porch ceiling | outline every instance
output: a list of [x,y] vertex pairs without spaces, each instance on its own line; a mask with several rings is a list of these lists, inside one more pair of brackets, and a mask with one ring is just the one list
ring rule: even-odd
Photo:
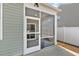
[[61,12],[62,10],[54,6],[49,4],[50,3],[42,3],[42,4],[47,6],[58,12]]

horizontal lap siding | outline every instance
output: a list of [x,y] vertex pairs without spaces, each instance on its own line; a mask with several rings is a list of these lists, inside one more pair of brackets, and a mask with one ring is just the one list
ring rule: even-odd
[[13,55],[22,54],[23,46],[23,4],[17,3],[6,3],[4,4],[3,5],[3,39],[4,40],[0,41],[0,55]]

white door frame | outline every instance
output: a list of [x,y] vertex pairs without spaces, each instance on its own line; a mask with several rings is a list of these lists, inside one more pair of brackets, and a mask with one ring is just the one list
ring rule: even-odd
[[[54,38],[54,45],[57,45],[57,14],[53,13],[52,13],[49,11],[42,10],[38,8],[30,6],[31,7],[24,5],[25,7],[29,8],[40,11],[40,20],[41,18],[41,12],[48,13],[46,14],[54,15],[54,19],[55,17],[54,22],[54,28],[55,32],[54,35],[55,33]],[[40,25],[41,25],[41,24],[40,23]]]
[[[55,19],[54,19],[54,23],[56,24],[54,25],[55,35],[54,35],[54,45],[57,45],[57,14],[54,14],[50,12],[45,12],[44,10],[41,10],[37,8],[34,8],[34,7],[28,7],[28,6],[25,6],[25,4],[24,4],[24,9],[23,10],[24,10],[23,16],[24,15],[24,31],[23,32],[24,35],[23,35],[24,37],[23,37],[24,39],[23,40],[24,42],[25,43],[26,40],[25,38],[26,38],[25,32],[26,32],[25,26],[26,27],[25,7],[40,11],[40,20],[41,20],[41,12],[43,12],[51,15],[54,15],[54,17]],[[23,48],[23,53],[25,55],[26,53],[25,53],[25,47]],[[40,47],[39,48],[41,48],[41,40],[39,40],[40,41],[39,44],[40,44]],[[40,27],[41,26],[41,22],[39,22],[40,24],[39,27],[42,28]],[[39,30],[39,32],[42,32]],[[22,45],[24,46],[25,44]],[[26,43],[27,46],[27,43]],[[41,38],[40,38],[41,39]],[[37,48],[38,48],[38,47]]]
[[[24,23],[24,54],[23,52],[24,55],[32,52],[37,51],[41,49],[40,44],[41,46],[40,39],[41,39],[40,36],[40,27],[41,29],[40,24],[40,18],[33,17],[27,16],[25,16]],[[29,48],[27,48],[27,29],[26,31],[27,27],[28,22],[27,24],[27,19],[30,19],[35,20],[39,22],[38,25],[39,23],[39,32],[34,32],[37,34],[39,34],[39,44],[38,42],[39,45]]]

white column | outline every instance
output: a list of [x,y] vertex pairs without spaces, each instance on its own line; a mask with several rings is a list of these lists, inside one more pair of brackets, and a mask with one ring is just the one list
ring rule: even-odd
[[39,25],[39,47],[41,50],[41,10],[40,12],[39,15],[40,13]]
[[54,23],[55,27],[54,28],[55,31],[54,34],[55,32],[54,37],[54,45],[57,45],[57,15],[55,15]]
[[26,53],[27,43],[27,38],[26,40],[27,36],[26,38],[27,35],[26,34],[27,30],[26,32],[27,24],[26,26],[27,22],[25,16],[25,4],[22,5],[24,5],[23,8],[23,15],[24,15],[23,19],[24,17],[23,24],[24,22],[23,27],[23,47],[24,51],[23,49],[23,55],[27,54]]

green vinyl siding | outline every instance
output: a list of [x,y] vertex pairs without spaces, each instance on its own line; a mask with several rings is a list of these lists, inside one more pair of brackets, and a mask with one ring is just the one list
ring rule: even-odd
[[13,55],[22,54],[23,52],[23,4],[21,3],[4,3],[3,6],[3,40],[0,40],[0,55],[6,55],[4,56],[9,55]]

